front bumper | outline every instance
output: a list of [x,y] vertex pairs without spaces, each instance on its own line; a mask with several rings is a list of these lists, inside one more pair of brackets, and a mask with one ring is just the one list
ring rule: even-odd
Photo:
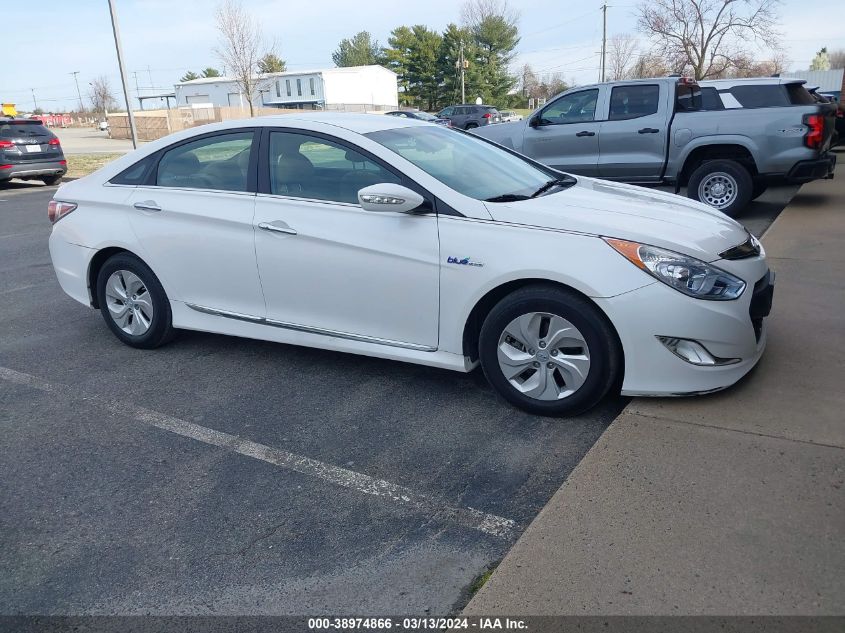
[[35,178],[45,176],[49,176],[64,175],[67,171],[66,161],[63,159],[53,161],[35,162],[11,164],[11,166],[0,170],[0,180],[6,180],[14,178]]
[[822,179],[833,178],[837,156],[832,154],[817,159],[811,160],[800,161],[794,165],[787,175],[788,180],[795,183],[803,183],[818,179]]
[[[688,297],[659,282],[615,297],[595,300],[615,325],[624,350],[625,372],[622,388],[623,395],[652,396],[681,396],[718,391],[734,384],[753,368],[763,354],[766,344],[766,325],[764,316],[771,305],[772,287],[764,257],[748,263],[743,279],[758,279],[758,283],[751,281],[741,297],[734,301],[707,301]],[[659,341],[658,336],[683,338],[700,342],[713,357],[740,360],[732,364],[718,365],[695,365],[678,357]]]

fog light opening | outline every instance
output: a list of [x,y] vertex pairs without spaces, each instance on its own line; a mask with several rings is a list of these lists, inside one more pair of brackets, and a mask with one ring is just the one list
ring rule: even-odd
[[734,364],[740,362],[740,358],[723,358],[717,357],[710,353],[702,344],[695,340],[664,336],[655,337],[670,351],[683,360],[691,364],[699,366],[717,366]]

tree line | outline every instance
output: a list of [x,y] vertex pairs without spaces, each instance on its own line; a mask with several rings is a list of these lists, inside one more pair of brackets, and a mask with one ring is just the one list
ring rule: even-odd
[[434,110],[461,101],[461,70],[464,75],[464,91],[467,101],[473,102],[479,97],[486,103],[502,107],[521,104],[524,100],[520,94],[510,94],[520,79],[509,68],[520,40],[517,14],[510,9],[505,0],[470,0],[462,6],[462,25],[450,23],[442,33],[421,24],[398,26],[392,30],[385,46],[381,46],[366,30],[340,42],[331,57],[338,67],[375,64],[391,69],[397,74],[402,105]]

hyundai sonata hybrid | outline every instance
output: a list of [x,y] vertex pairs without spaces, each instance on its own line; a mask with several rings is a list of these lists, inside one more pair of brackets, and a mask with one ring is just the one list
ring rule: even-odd
[[49,205],[51,258],[62,289],[75,300],[99,310],[115,337],[135,348],[154,348],[168,342],[177,329],[198,330],[379,357],[468,373],[480,364],[491,385],[511,404],[542,415],[573,415],[592,407],[610,391],[633,395],[665,396],[709,392],[730,386],[751,369],[764,351],[774,281],[760,243],[737,222],[699,203],[670,194],[561,173],[484,139],[417,120],[371,115],[317,113],[268,117],[202,126],[152,142],[84,178],[62,185]]

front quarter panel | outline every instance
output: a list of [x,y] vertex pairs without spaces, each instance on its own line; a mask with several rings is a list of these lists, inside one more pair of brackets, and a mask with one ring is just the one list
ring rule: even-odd
[[568,286],[590,297],[611,297],[658,282],[628,262],[600,238],[581,234],[535,228],[498,222],[448,216],[441,216],[439,223],[441,250],[441,318],[440,349],[457,354],[462,353],[464,327],[474,306],[489,292],[506,283],[527,279],[552,281]]

